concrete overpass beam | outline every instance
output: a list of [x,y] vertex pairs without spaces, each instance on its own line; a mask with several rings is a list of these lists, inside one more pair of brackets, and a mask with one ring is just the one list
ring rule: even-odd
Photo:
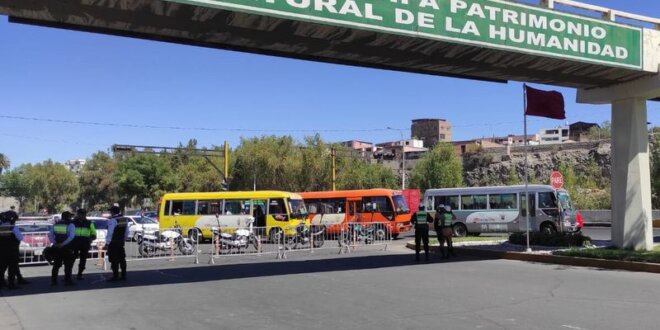
[[649,148],[647,128],[647,117],[646,100],[642,98],[631,98],[623,100],[619,100],[612,103],[612,211],[612,241],[619,248],[632,248],[636,250],[653,250],[653,240]]

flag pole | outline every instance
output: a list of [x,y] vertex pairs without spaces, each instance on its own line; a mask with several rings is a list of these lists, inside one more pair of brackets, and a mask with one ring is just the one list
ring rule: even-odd
[[529,144],[527,136],[527,116],[526,111],[527,107],[526,84],[523,84],[524,106],[524,172],[525,194],[526,233],[526,244],[527,246],[526,251],[531,253],[530,242],[530,221],[529,216],[530,210],[528,182],[528,150]]

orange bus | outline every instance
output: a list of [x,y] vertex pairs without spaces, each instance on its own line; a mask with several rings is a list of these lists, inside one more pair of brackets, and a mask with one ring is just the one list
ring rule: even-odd
[[298,194],[303,198],[308,209],[310,219],[312,224],[325,225],[329,234],[338,234],[341,229],[341,224],[347,222],[381,222],[386,223],[387,234],[391,234],[392,238],[397,238],[399,234],[411,230],[411,213],[401,192],[396,190],[386,189],[369,189],[363,190],[326,191],[318,192],[303,192]]

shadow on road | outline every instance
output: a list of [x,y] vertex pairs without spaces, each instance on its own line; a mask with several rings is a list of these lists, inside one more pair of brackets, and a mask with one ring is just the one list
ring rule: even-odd
[[50,286],[50,276],[41,276],[28,278],[32,283],[15,290],[10,290],[3,288],[0,292],[0,296],[6,297],[49,293],[104,289],[123,287],[133,287],[187,283],[191,283],[272,276],[358,270],[398,267],[422,267],[429,264],[482,260],[488,258],[461,256],[447,260],[440,259],[438,255],[431,254],[430,261],[415,262],[414,254],[365,256],[356,256],[341,258],[310,260],[285,260],[266,262],[218,265],[203,265],[179,268],[167,268],[143,270],[132,270],[129,262],[128,281],[106,282],[105,278],[110,278],[111,273],[91,273],[86,275],[84,281],[76,281],[76,285],[70,286],[64,286],[62,282],[62,270],[60,270],[60,283],[56,286]]

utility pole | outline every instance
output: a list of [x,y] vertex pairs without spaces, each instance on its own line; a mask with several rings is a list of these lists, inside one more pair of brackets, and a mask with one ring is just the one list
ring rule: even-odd
[[399,131],[401,138],[402,158],[401,178],[402,182],[402,190],[405,190],[406,182],[406,170],[405,163],[406,159],[405,152],[405,141],[403,135],[403,131],[400,129],[390,127],[386,127],[386,129],[391,130],[395,130]]
[[336,191],[336,148],[334,147],[331,148],[332,166],[332,190],[335,191]]

